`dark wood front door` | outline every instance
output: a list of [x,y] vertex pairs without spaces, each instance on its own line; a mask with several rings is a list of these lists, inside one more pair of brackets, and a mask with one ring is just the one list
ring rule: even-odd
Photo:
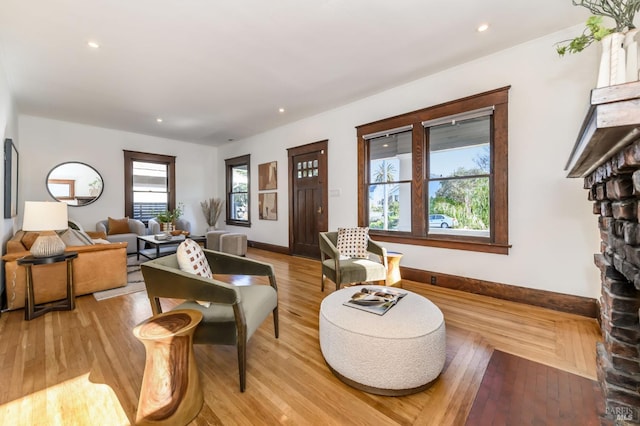
[[328,217],[327,208],[327,140],[289,149],[288,154],[289,158],[290,220],[289,244],[291,254],[300,256],[316,258],[320,257],[318,242],[319,237],[318,233],[327,230]]

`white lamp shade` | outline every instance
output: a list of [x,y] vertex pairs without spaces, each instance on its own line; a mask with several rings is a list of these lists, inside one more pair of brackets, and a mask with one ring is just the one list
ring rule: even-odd
[[52,231],[68,229],[68,221],[67,204],[62,202],[47,202],[25,201],[24,216],[22,228],[25,231]]

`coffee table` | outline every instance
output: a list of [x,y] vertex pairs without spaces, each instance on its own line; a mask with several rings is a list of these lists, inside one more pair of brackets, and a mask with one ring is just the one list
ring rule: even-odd
[[[175,252],[179,244],[185,241],[186,237],[184,235],[174,236],[166,240],[159,240],[155,238],[155,235],[148,235],[144,236],[137,236],[137,243],[138,247],[137,254],[137,260],[139,260],[141,255],[149,259],[154,259],[162,256],[171,254]],[[206,236],[189,235],[188,238],[200,244],[206,244]],[[151,248],[145,248],[148,244]]]

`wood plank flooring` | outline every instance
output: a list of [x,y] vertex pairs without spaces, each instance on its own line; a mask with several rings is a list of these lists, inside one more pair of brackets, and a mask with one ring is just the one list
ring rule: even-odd
[[[280,339],[274,339],[272,320],[266,320],[248,343],[247,392],[239,392],[236,351],[234,347],[199,345],[194,348],[201,377],[205,401],[203,409],[192,425],[314,424],[407,425],[464,425],[494,348],[518,356],[592,379],[596,379],[595,344],[601,338],[596,320],[408,281],[403,282],[403,287],[427,297],[443,310],[447,329],[447,356],[443,373],[431,388],[421,393],[402,397],[385,397],[368,394],[345,385],[331,374],[321,356],[318,339],[318,314],[320,301],[335,288],[330,284],[324,293],[320,292],[320,267],[317,261],[250,249],[247,256],[274,264],[279,288],[280,318]],[[152,315],[145,292],[141,292],[98,302],[91,296],[78,297],[75,311],[52,312],[31,321],[23,321],[23,310],[1,313],[0,318],[0,425],[126,425],[134,422],[145,358],[144,347],[131,333],[135,325]],[[223,277],[238,284],[262,281],[243,277]],[[163,303],[165,311],[178,302],[166,299]]]
[[465,426],[540,425],[567,426],[579,425],[584,426],[596,426],[601,424],[600,414],[605,412],[604,401],[598,382],[499,351],[494,350]]

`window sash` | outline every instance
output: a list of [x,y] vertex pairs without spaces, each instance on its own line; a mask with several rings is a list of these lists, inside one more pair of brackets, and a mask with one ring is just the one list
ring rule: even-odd
[[[171,210],[176,207],[175,192],[175,156],[170,156],[159,154],[144,153],[124,150],[125,188],[125,215],[134,218],[141,220],[146,224],[149,219],[156,216],[160,211]],[[136,177],[148,175],[134,174],[134,167],[138,167],[139,163],[146,163],[155,165],[158,172],[163,175],[162,178],[165,186],[164,190],[139,190],[139,182],[136,182]],[[162,203],[158,203],[154,201],[142,202],[138,197],[146,194],[154,196],[159,195],[166,194],[166,201]],[[152,173],[148,176],[156,175]]]
[[[225,160],[226,172],[226,220],[227,224],[241,226],[250,226],[250,206],[251,202],[250,195],[250,154]],[[239,213],[241,206],[236,208],[238,199],[242,199],[244,203],[244,212],[241,216]],[[244,179],[239,179],[238,169],[246,173],[246,183]],[[246,190],[242,187],[246,185]],[[240,198],[237,197],[245,195]]]

